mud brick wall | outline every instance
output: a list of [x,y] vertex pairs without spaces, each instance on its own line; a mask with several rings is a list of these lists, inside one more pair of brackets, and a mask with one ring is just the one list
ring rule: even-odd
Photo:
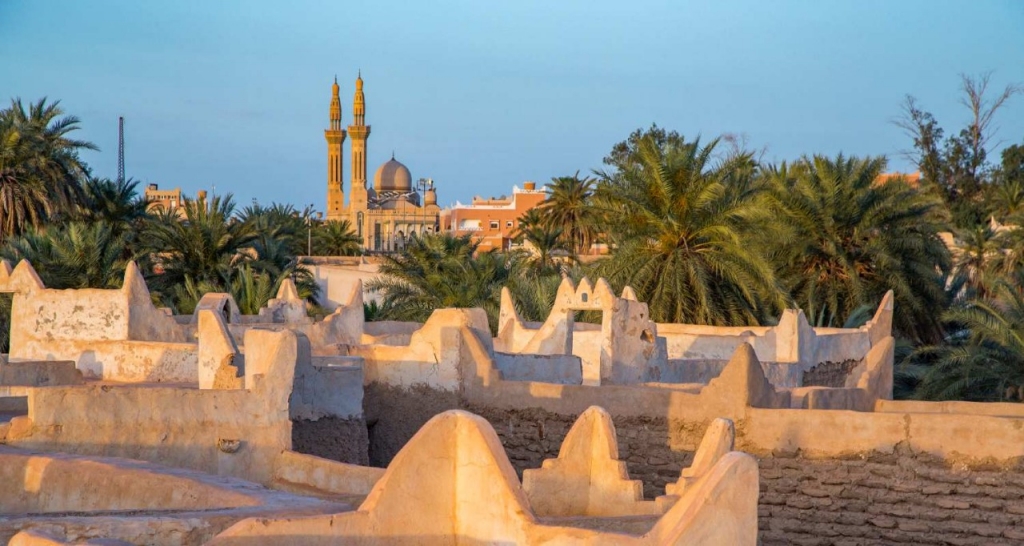
[[845,383],[852,370],[862,362],[859,360],[848,360],[841,362],[823,362],[804,372],[802,378],[802,386],[816,386],[840,388],[845,387]]
[[1024,472],[1021,468],[974,470],[952,467],[942,461],[899,450],[894,454],[870,454],[845,460],[815,460],[780,454],[759,459],[761,486],[759,509],[760,537],[763,545],[847,546],[870,544],[962,545],[967,546],[1024,544]]
[[[759,527],[762,546],[945,545],[949,546],[1024,545],[1024,460],[1008,467],[968,468],[898,448],[895,453],[860,453],[841,459],[813,459],[794,453],[757,453],[760,471]],[[520,478],[524,469],[540,467],[543,460],[557,457],[562,441],[578,415],[561,415],[533,408],[511,410],[468,405],[455,394],[423,389],[403,389],[376,386],[369,388],[363,402],[370,430],[370,464],[384,467],[403,444],[434,414],[457,407],[479,414],[492,424]],[[677,481],[680,471],[691,464],[694,453],[680,446],[697,446],[707,424],[660,418],[614,417],[621,459],[626,460],[630,478],[643,480],[645,497],[651,499],[664,493],[665,484]]]
[[352,464],[369,465],[369,446],[366,423],[362,418],[354,419],[346,419],[325,417],[315,421],[309,420],[292,420],[292,449],[297,452]]

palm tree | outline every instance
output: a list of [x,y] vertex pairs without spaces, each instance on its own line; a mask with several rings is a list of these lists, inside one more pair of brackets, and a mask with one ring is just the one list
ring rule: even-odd
[[595,264],[596,275],[605,277],[615,286],[633,285],[639,299],[648,302],[652,319],[661,322],[731,325],[757,324],[785,304],[785,296],[777,284],[772,264],[751,241],[749,234],[766,228],[767,209],[758,202],[760,190],[754,189],[755,162],[749,154],[732,154],[718,162],[713,161],[718,139],[702,147],[699,141],[659,144],[652,136],[644,136],[639,139],[637,158],[614,173],[600,173],[595,197],[604,214],[615,249],[610,257]]
[[261,274],[254,270],[248,263],[237,270],[229,286],[229,290],[237,304],[241,313],[247,315],[256,315],[262,307],[266,306],[270,299],[275,297],[281,282],[286,277],[280,276],[275,282],[269,274]]
[[22,233],[27,227],[40,227],[53,212],[53,206],[43,179],[29,168],[34,153],[18,131],[10,127],[4,127],[0,115],[0,240]]
[[159,290],[181,285],[188,279],[197,285],[204,282],[219,286],[226,286],[230,281],[232,269],[244,262],[256,257],[251,247],[256,235],[251,224],[231,218],[235,207],[229,194],[206,200],[186,201],[180,209],[185,214],[183,219],[169,213],[156,216],[146,223],[142,235],[142,245],[153,257],[155,268],[161,272],[153,277],[153,281]]
[[926,195],[900,179],[891,179],[881,184],[875,183],[887,164],[884,158],[847,158],[841,154],[835,158],[816,156],[802,159],[790,167],[784,163],[769,172],[774,206],[781,220],[792,228],[791,237],[777,239],[782,273],[794,298],[813,324],[820,326],[838,326],[862,304],[877,305],[887,290],[892,289],[895,294],[896,306],[894,319],[897,330],[917,341],[938,341],[942,331],[939,318],[946,302],[943,279],[952,266],[949,250],[939,236],[945,224],[945,211],[940,200]]
[[1004,177],[998,177],[997,182],[991,185],[986,192],[990,213],[999,221],[1005,223],[1007,219],[1024,213],[1024,179]]
[[483,308],[487,313],[493,331],[497,325],[501,289],[511,278],[519,273],[521,267],[512,254],[489,252],[475,255],[478,245],[470,235],[456,236],[446,233],[440,233],[411,238],[400,252],[384,256],[379,271],[380,275],[367,284],[368,290],[380,292],[383,297],[380,315],[386,320],[425,321],[436,308]]
[[310,211],[299,212],[292,205],[273,203],[269,206],[263,206],[255,203],[246,207],[237,215],[239,220],[250,227],[257,238],[257,245],[268,247],[272,245],[269,241],[274,241],[283,247],[282,252],[290,256],[294,256],[306,253],[306,237]]
[[1007,399],[1017,401],[1024,400],[1024,296],[1019,289],[1022,278],[1004,279],[994,284],[989,298],[976,298],[953,307],[943,315],[953,333],[949,335],[943,344],[923,348],[913,356],[923,364],[918,364],[920,381],[916,393],[919,398],[935,400],[967,400],[990,401]]
[[83,149],[98,150],[91,142],[70,138],[69,134],[79,129],[79,118],[72,116],[65,116],[57,101],[48,103],[45,97],[25,107],[20,99],[13,99],[10,108],[0,111],[0,135],[8,136],[10,132],[18,132],[20,142],[29,149],[23,167],[29,176],[37,178],[45,188],[50,204],[50,214],[72,213],[83,198],[82,184],[87,176],[87,168],[77,155]]
[[597,238],[599,221],[590,201],[594,193],[595,181],[590,177],[580,178],[578,172],[574,175],[553,178],[551,183],[545,186],[551,194],[538,208],[548,228],[560,230],[573,254],[578,255],[589,250]]
[[147,213],[147,204],[137,191],[138,181],[129,180],[114,180],[89,177],[83,188],[84,200],[80,207],[77,215],[80,220],[87,222],[104,221],[115,230],[130,231]]
[[121,286],[127,261],[123,255],[127,240],[127,234],[117,232],[104,222],[88,224],[75,222],[61,227],[52,226],[44,231],[31,230],[18,237],[9,240],[0,252],[3,257],[13,263],[25,259],[31,263],[45,285],[50,288],[116,288]]
[[352,256],[360,254],[362,250],[362,241],[353,229],[349,220],[343,219],[334,221],[328,221],[314,230],[313,235],[313,250],[316,255],[325,256]]
[[562,229],[546,223],[538,208],[532,208],[520,218],[514,238],[518,243],[527,244],[529,256],[526,260],[526,264],[536,270],[534,274],[541,275],[548,273],[560,273],[566,264],[558,259],[559,255],[568,255],[571,251],[569,244],[563,236]]
[[952,254],[954,263],[952,274],[954,278],[962,278],[964,288],[974,295],[985,298],[990,283],[996,270],[996,266],[1004,261],[1003,243],[1004,239],[988,225],[981,224],[968,228],[955,230],[957,244]]

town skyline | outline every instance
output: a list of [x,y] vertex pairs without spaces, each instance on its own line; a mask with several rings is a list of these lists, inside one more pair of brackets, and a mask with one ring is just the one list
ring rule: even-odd
[[[98,176],[116,176],[117,115],[126,117],[126,168],[128,177],[193,194],[200,188],[235,194],[236,202],[286,202],[324,210],[325,144],[330,88],[336,74],[343,90],[342,124],[352,122],[350,98],[358,71],[366,81],[367,123],[375,128],[367,146],[369,175],[394,154],[418,178],[435,179],[440,205],[508,193],[512,185],[601,168],[601,158],[632,131],[655,123],[691,138],[739,134],[768,161],[794,160],[802,154],[887,155],[890,171],[914,169],[899,153],[911,143],[892,123],[904,96],[910,93],[945,126],[957,126],[966,116],[955,92],[960,75],[993,72],[993,87],[1020,80],[1024,37],[1011,31],[1024,19],[1024,7],[1006,1],[966,7],[908,2],[895,6],[846,3],[787,10],[787,5],[728,7],[660,5],[629,17],[613,4],[514,7],[497,17],[474,5],[348,7],[306,3],[293,10],[258,4],[246,10],[232,3],[154,7],[104,1],[87,7],[57,1],[28,10],[28,3],[15,1],[0,6],[0,34],[10,37],[7,54],[0,50],[0,71],[16,75],[6,93],[29,100],[46,95],[83,119],[78,137],[96,143],[102,151],[82,154]],[[1019,142],[1024,106],[1011,103],[1002,114],[999,141]],[[45,25],[62,36],[61,45],[29,45]],[[970,34],[975,19],[988,23],[985,35]],[[789,26],[786,40],[767,40]]]

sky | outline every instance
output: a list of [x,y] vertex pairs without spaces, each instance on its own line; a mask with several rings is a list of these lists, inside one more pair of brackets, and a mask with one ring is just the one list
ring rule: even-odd
[[[906,94],[913,95],[950,133],[967,121],[967,111],[959,102],[960,74],[992,73],[992,87],[1024,82],[1024,2],[1016,0],[952,1],[941,0],[605,1],[353,1],[181,0],[158,2],[131,0],[0,0],[0,105],[10,97],[59,99],[67,112],[82,119],[78,137],[97,143],[101,151],[83,154],[96,176],[116,177],[118,115],[125,118],[127,177],[193,194],[200,189],[233,194],[238,204],[281,202],[323,210],[326,190],[326,141],[331,83],[337,74],[342,96],[343,125],[350,125],[355,76],[362,70],[367,106],[369,176],[394,153],[417,178],[433,178],[441,205],[509,193],[513,185],[602,168],[601,159],[633,130],[655,123],[690,138],[737,134],[768,161],[792,160],[804,154],[887,155],[891,170],[913,170],[902,153],[912,142],[892,123]],[[1019,96],[998,116],[998,142],[1024,143],[1024,96]],[[345,141],[345,190],[350,182],[349,141]]]

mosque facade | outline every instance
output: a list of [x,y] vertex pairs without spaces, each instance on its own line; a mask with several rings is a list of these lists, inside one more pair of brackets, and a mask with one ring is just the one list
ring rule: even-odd
[[[324,131],[327,147],[327,186],[326,219],[330,221],[348,220],[353,229],[361,239],[365,250],[373,252],[389,252],[402,249],[410,237],[434,232],[439,229],[441,210],[437,203],[436,191],[431,180],[421,179],[414,183],[409,169],[393,156],[376,170],[372,187],[367,186],[367,141],[371,132],[371,126],[365,123],[365,99],[361,75],[357,78],[353,106],[353,123],[343,130],[341,123],[342,115],[337,79],[332,86],[329,128]],[[346,138],[351,140],[351,176],[347,203],[343,175],[343,146]]]

